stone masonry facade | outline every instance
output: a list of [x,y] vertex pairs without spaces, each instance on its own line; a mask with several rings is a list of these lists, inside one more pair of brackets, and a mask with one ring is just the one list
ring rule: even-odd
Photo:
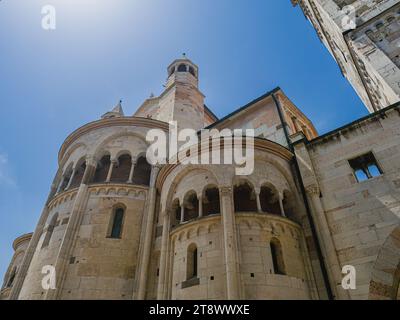
[[[400,270],[400,107],[394,104],[335,131],[319,136],[311,121],[293,104],[280,88],[270,91],[220,120],[204,105],[204,96],[198,88],[198,67],[184,56],[168,66],[168,80],[164,91],[160,96],[147,99],[133,116],[125,116],[120,103],[98,120],[85,125],[69,135],[62,145],[58,157],[59,167],[34,233],[16,238],[13,246],[15,253],[5,276],[0,298],[45,300],[64,299],[104,299],[123,300],[138,299],[181,300],[291,299],[296,300],[341,299],[399,299]],[[145,156],[150,144],[146,139],[149,130],[157,129],[170,135],[169,121],[177,121],[179,129],[255,129],[254,171],[248,176],[237,176],[234,164],[182,164],[150,165]],[[357,272],[355,291],[342,288],[342,268],[348,265],[354,266]],[[55,270],[55,288],[44,288],[42,282],[46,265]],[[183,151],[189,159],[203,155],[203,141]],[[216,138],[217,145],[222,146],[223,141]]]
[[294,5],[299,5],[305,15],[311,22],[321,40],[335,59],[342,73],[350,82],[371,113],[389,106],[399,101],[400,89],[400,0],[291,0]]

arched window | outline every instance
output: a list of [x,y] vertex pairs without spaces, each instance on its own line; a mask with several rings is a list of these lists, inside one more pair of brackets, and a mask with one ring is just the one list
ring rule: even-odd
[[235,212],[255,212],[257,211],[257,207],[256,196],[254,190],[251,185],[247,182],[243,182],[234,187],[234,200]]
[[71,163],[66,170],[64,174],[64,178],[63,179],[60,187],[60,191],[64,191],[68,185],[70,181],[72,174],[73,169],[73,164]]
[[282,202],[284,211],[287,218],[293,219],[295,216],[295,207],[293,197],[291,193],[289,191],[285,190],[283,193],[283,197]]
[[78,163],[73,174],[73,176],[72,181],[70,185],[70,189],[79,187],[82,181],[86,168],[86,161],[83,159],[78,162]]
[[107,178],[108,172],[111,164],[110,159],[110,155],[107,155],[103,156],[97,165],[93,180],[93,183],[98,183],[105,182]]
[[187,72],[187,66],[184,64],[180,64],[178,67],[178,72]]
[[183,204],[184,208],[184,221],[189,221],[198,217],[199,217],[199,203],[196,192],[192,191],[191,191],[185,196]]
[[137,162],[135,166],[133,177],[133,184],[140,185],[148,186],[150,185],[151,167],[151,166],[147,161],[146,157],[140,157]]
[[173,215],[171,219],[172,221],[172,227],[174,227],[180,224],[181,216],[181,207],[179,201],[179,199],[175,199],[173,202],[172,207],[172,213]]
[[125,183],[129,180],[129,176],[132,164],[131,156],[128,154],[124,154],[119,157],[117,163],[113,169],[111,179],[112,182]]
[[270,249],[272,258],[273,268],[275,274],[284,275],[286,274],[281,243],[278,239],[274,238],[273,238],[270,243]]
[[196,77],[195,70],[192,66],[189,66],[189,72],[195,77]]
[[122,230],[125,212],[126,211],[122,208],[118,207],[114,211],[111,218],[109,233],[108,237],[114,239],[121,239],[122,234]]
[[48,246],[52,237],[53,232],[57,222],[58,217],[58,213],[55,213],[52,217],[48,225],[42,245],[42,249]]
[[195,244],[191,244],[188,248],[187,253],[187,280],[198,278],[198,252],[197,247]]
[[262,211],[266,213],[278,215],[281,215],[281,213],[279,201],[279,195],[276,189],[271,185],[265,185],[261,187],[260,196],[260,202]]
[[169,72],[169,76],[173,75],[175,71],[175,67],[172,67]]
[[17,268],[18,267],[14,266],[11,272],[6,285],[6,288],[11,288],[14,282],[17,272]]
[[219,189],[216,187],[210,187],[204,192],[203,201],[203,215],[206,216],[218,214],[220,214],[220,202]]

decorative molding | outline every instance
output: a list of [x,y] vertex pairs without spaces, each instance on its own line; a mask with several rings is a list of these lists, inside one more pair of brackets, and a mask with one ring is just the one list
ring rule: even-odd
[[105,196],[128,197],[137,199],[141,200],[145,200],[147,196],[148,187],[132,185],[133,186],[118,184],[109,184],[105,185],[103,184],[101,185],[89,185],[88,191],[90,195],[101,196]]
[[169,128],[169,124],[167,123],[152,119],[143,118],[137,117],[123,117],[119,118],[115,118],[103,119],[89,123],[81,127],[68,136],[62,145],[59,152],[58,157],[60,163],[63,158],[65,153],[70,146],[78,139],[89,132],[100,129],[108,127],[118,127],[127,126],[131,127],[133,126],[149,128],[151,129],[158,128],[167,132],[168,132]]
[[307,194],[309,194],[311,196],[318,196],[320,195],[320,191],[319,187],[315,184],[310,185],[305,187]]
[[221,186],[220,188],[219,186],[220,195],[221,197],[228,196],[232,196],[233,187],[231,186]]
[[[255,138],[254,143],[254,148],[259,151],[264,152],[270,155],[274,155],[288,162],[289,163],[293,157],[293,153],[286,148],[279,144],[269,140],[261,138]],[[161,190],[167,178],[173,171],[173,170],[178,167],[182,165],[178,163],[176,164],[168,164],[164,165],[159,174],[157,180],[157,189]],[[203,148],[198,148],[198,154],[200,160],[201,150]],[[205,165],[199,164],[198,167],[200,169]],[[223,146],[223,139],[221,139],[221,146]],[[198,146],[201,145],[202,142],[199,142]],[[193,148],[194,150],[194,146],[192,146],[188,149]]]
[[12,245],[12,246],[15,252],[18,248],[23,242],[28,241],[32,238],[33,234],[34,233],[30,233],[22,235],[15,239]]

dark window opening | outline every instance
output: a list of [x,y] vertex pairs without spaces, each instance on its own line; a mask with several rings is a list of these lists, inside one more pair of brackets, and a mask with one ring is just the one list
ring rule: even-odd
[[73,176],[72,183],[71,181],[70,189],[74,188],[79,187],[82,181],[86,168],[86,162],[84,162],[75,168],[75,172]]
[[199,217],[199,203],[196,192],[191,192],[185,197],[184,204],[184,222],[189,221]]
[[196,245],[193,244],[188,247],[187,256],[187,280],[189,280],[194,279],[198,277],[198,250]]
[[110,155],[107,155],[103,156],[97,165],[93,180],[93,183],[99,183],[104,182],[106,181],[109,170],[111,163],[110,159]]
[[206,216],[220,214],[220,200],[219,191],[217,187],[213,187],[206,190],[203,198],[203,216]]
[[72,164],[67,170],[64,176],[64,178],[61,185],[60,190],[60,191],[64,191],[68,185],[70,181],[72,174]]
[[131,156],[127,154],[119,156],[117,163],[113,169],[111,179],[112,182],[126,183],[129,179],[129,176],[132,164]]
[[182,64],[178,66],[178,72],[187,72],[187,66],[184,64]]
[[281,213],[279,201],[279,195],[277,191],[272,187],[267,186],[263,186],[261,189],[260,194],[260,202],[262,211],[266,213],[277,215],[281,215]]
[[54,214],[50,221],[45,234],[42,245],[42,249],[48,246],[52,237],[52,235],[57,224],[58,217],[58,213]]
[[270,247],[273,265],[273,269],[275,274],[284,275],[286,274],[285,269],[285,267],[283,257],[282,248],[281,244],[278,239],[272,239],[270,243]]
[[181,207],[179,201],[179,199],[177,199],[173,201],[172,208],[173,215],[171,220],[172,224],[172,227],[174,227],[180,224],[181,216]]
[[6,286],[7,288],[11,288],[14,282],[17,272],[17,267],[14,267],[12,270],[11,275],[10,273],[9,279]]
[[123,221],[124,217],[124,209],[120,208],[119,208],[117,209],[116,209],[113,216],[111,232],[109,237],[113,239],[121,239]]
[[234,188],[234,200],[235,212],[256,212],[257,208],[256,195],[253,188],[246,182],[245,183],[238,185],[237,184]]
[[137,162],[134,169],[133,178],[133,184],[137,185],[150,186],[151,169],[152,171],[151,166],[147,161],[146,157],[140,157]]
[[348,161],[356,177],[358,182],[362,182],[379,176],[383,174],[383,173],[378,164],[373,153],[371,152]]
[[193,67],[189,66],[189,72],[195,77],[196,77],[195,70]]
[[286,189],[283,193],[283,198],[282,202],[283,206],[283,209],[287,218],[292,219],[296,218],[295,217],[295,207],[294,200],[292,194],[288,191]]

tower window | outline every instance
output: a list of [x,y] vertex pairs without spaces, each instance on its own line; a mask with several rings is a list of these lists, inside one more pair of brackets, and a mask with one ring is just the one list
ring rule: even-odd
[[187,72],[187,66],[184,64],[182,64],[178,66],[178,72]]
[[192,66],[189,66],[189,72],[195,77],[196,77],[195,70]]
[[189,246],[187,253],[187,280],[190,280],[198,277],[198,251],[196,245],[193,244]]
[[284,275],[286,274],[285,269],[284,261],[283,258],[282,247],[280,242],[278,239],[274,238],[275,239],[272,239],[270,243],[270,247],[273,265],[273,269],[275,274]]
[[379,176],[383,174],[383,173],[379,166],[373,153],[371,152],[364,155],[358,157],[348,161],[351,167],[358,182],[362,182]]
[[114,212],[114,213],[112,217],[111,229],[109,234],[109,238],[116,239],[121,239],[122,229],[124,217],[124,209],[120,208],[117,208]]
[[54,231],[54,229],[56,226],[58,217],[58,213],[54,214],[49,223],[47,227],[47,231],[46,231],[44,239],[42,243],[42,249],[46,247],[48,247]]
[[11,288],[13,285],[17,272],[17,267],[13,266],[15,267],[13,268],[8,280],[7,283],[6,287],[9,288]]

